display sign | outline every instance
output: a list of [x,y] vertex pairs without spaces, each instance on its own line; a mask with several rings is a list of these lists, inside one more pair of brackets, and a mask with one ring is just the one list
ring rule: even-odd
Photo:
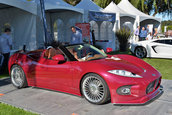
[[108,21],[115,22],[116,18],[116,14],[112,13],[108,13],[98,12],[89,11],[89,20],[92,21],[90,20],[99,21]]
[[81,29],[82,33],[82,37],[85,42],[89,42],[90,44],[90,24],[88,23],[77,23],[74,25]]
[[75,27],[76,26],[79,27],[82,31],[82,35],[83,37],[87,37],[90,36],[90,24],[88,23],[76,23]]

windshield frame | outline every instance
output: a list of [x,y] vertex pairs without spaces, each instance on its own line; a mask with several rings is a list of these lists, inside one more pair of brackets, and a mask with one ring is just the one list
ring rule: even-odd
[[78,59],[76,59],[74,55],[73,55],[71,51],[69,51],[69,49],[73,49],[77,47],[82,49],[79,50],[84,50],[81,48],[86,48],[87,50],[87,48],[91,51],[89,52],[94,52],[95,54],[93,55],[100,55],[98,56],[97,57],[96,59],[96,57],[91,59],[89,60],[82,60],[85,61],[89,61],[94,60],[103,59],[107,57],[107,54],[95,47],[89,44],[71,44],[73,45],[68,45],[64,46],[65,49],[68,54],[68,57],[69,55],[72,59],[69,60],[72,61],[78,61]]

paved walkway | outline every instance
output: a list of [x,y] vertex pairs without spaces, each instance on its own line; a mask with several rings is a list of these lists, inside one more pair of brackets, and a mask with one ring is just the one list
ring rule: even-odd
[[172,115],[172,80],[162,80],[162,84],[164,89],[164,93],[157,99],[150,103],[146,105],[138,106],[116,106],[110,103],[103,105],[94,105],[89,103],[83,98],[76,96],[59,92],[42,89],[31,87],[26,88],[22,89],[17,89],[12,86],[9,78],[5,78],[7,79],[0,79],[0,102],[2,102],[30,111],[46,115]]

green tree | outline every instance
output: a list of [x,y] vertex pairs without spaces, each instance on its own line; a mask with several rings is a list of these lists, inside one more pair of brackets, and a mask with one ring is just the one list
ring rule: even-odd
[[80,2],[82,0],[63,0],[66,2],[74,6]]

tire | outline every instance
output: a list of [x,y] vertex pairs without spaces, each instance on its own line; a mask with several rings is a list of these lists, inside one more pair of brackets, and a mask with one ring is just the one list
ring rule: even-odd
[[107,102],[110,98],[110,94],[109,89],[106,83],[103,78],[96,74],[92,73],[89,73],[91,74],[87,74],[86,77],[85,75],[81,83],[81,89],[82,93],[87,101],[88,101],[93,104],[103,104]]
[[11,77],[11,81],[12,83],[15,87],[21,89],[19,88],[23,88],[27,86],[28,86],[27,83],[26,77],[24,72],[22,68],[18,65],[13,65],[15,66],[12,66],[10,74]]
[[145,48],[143,47],[136,47],[135,52],[135,56],[139,58],[145,58],[147,56],[147,52]]

